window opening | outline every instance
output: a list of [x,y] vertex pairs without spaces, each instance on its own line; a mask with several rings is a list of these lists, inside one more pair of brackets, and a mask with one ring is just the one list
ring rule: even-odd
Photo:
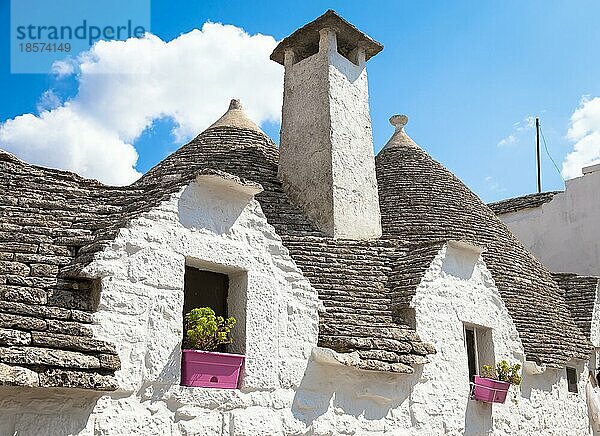
[[576,369],[571,367],[567,367],[566,370],[568,387],[568,391],[573,393],[577,393],[578,392],[577,379],[577,373]]
[[492,330],[489,328],[468,324],[464,324],[464,341],[467,354],[469,374],[469,381],[474,382],[474,376],[480,374],[484,365],[495,366],[495,356],[492,335]]
[[465,343],[467,352],[469,375],[469,379],[472,383],[474,380],[474,376],[478,374],[478,366],[479,368],[478,359],[476,333],[475,328],[465,327],[464,333]]
[[204,307],[209,307],[213,309],[216,315],[226,317],[228,316],[227,301],[229,285],[229,275],[209,271],[201,270],[190,266],[186,266],[184,284],[184,315],[195,308]]

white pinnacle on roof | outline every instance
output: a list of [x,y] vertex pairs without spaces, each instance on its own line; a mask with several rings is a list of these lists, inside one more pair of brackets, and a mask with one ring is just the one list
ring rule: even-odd
[[395,127],[395,131],[391,138],[386,144],[383,148],[390,148],[401,145],[409,145],[418,146],[407,134],[404,129],[409,120],[407,115],[402,114],[400,115],[393,115],[389,120],[391,124]]
[[207,129],[219,127],[231,127],[250,130],[265,134],[244,112],[239,99],[232,99],[230,103],[229,108],[220,118]]

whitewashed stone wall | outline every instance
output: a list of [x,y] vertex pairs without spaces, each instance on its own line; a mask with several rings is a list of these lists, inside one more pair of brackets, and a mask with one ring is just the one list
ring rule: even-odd
[[313,422],[312,434],[325,435],[351,434],[362,435],[444,435],[586,435],[590,433],[586,406],[583,393],[587,376],[587,363],[573,362],[580,375],[579,394],[568,393],[565,370],[547,369],[540,375],[524,373],[522,387],[512,387],[505,404],[488,405],[469,399],[468,367],[463,335],[464,323],[492,329],[493,347],[496,362],[505,359],[511,362],[524,361],[523,348],[517,332],[490,274],[478,252],[456,245],[441,250],[424,276],[413,301],[417,330],[422,340],[433,343],[439,353],[430,357],[430,363],[417,367],[414,375],[399,375],[368,372],[319,363],[329,359],[314,357],[298,392],[298,409],[303,419]]
[[556,194],[550,202],[537,207],[501,215],[499,217],[529,250],[549,269],[556,272],[570,272],[582,275],[600,275],[600,164],[589,168],[584,168],[584,176],[568,180],[564,192]]
[[[120,384],[135,393],[123,400],[105,399],[107,411],[103,412],[96,427],[110,434],[129,434],[139,431],[135,418],[140,415],[151,415],[170,432],[186,434],[259,434],[260,428],[254,421],[258,417],[282,430],[286,413],[290,415],[294,387],[300,383],[310,353],[317,340],[317,294],[301,275],[261,211],[258,203],[244,194],[208,185],[194,183],[173,198],[122,231],[112,250],[93,266],[94,274],[104,276],[100,310],[98,334],[117,342],[124,369],[117,374]],[[179,387],[184,266],[188,264],[230,274],[234,283],[245,282],[246,300],[244,393],[236,391]],[[128,410],[134,427],[126,428]]]
[[[590,340],[594,346],[598,349],[600,349],[600,282],[596,289],[596,297],[594,303],[592,314],[590,330]],[[596,361],[596,368],[598,368],[597,363]]]
[[[189,186],[152,211],[133,221],[89,268],[88,273],[102,278],[102,289],[96,329],[99,336],[116,343],[123,367],[117,374],[121,390],[99,397],[87,391],[0,388],[0,435],[174,435],[389,435],[486,434],[588,434],[586,407],[581,394],[568,394],[564,370],[548,370],[540,375],[525,374],[522,388],[513,388],[505,405],[485,405],[468,399],[468,370],[462,328],[464,322],[491,328],[496,359],[523,360],[523,351],[519,337],[479,253],[458,244],[443,248],[430,266],[414,298],[417,328],[422,339],[434,343],[438,351],[425,366],[418,366],[412,375],[369,372],[327,363],[329,351],[317,348],[317,295],[300,273],[272,228],[268,225],[258,203],[245,194],[198,181]],[[234,283],[247,283],[245,345],[247,361],[244,385],[240,391],[182,387],[179,382],[184,267],[186,263],[232,274]],[[579,363],[582,393],[586,365]]]
[[463,323],[492,329],[493,347],[496,362],[505,359],[511,363],[524,360],[523,348],[514,324],[502,300],[489,271],[481,257],[466,247],[450,245],[441,250],[426,273],[413,301],[416,312],[417,331],[423,340],[433,343],[438,351],[423,368],[422,376],[411,397],[412,402],[419,405],[414,414],[416,427],[426,434],[453,434],[482,435],[491,431],[494,435],[515,434],[572,435],[589,434],[589,425],[584,395],[584,389],[588,374],[587,363],[580,361],[572,363],[580,375],[579,394],[568,393],[565,369],[548,369],[540,375],[534,375],[524,371],[522,387],[511,387],[505,404],[488,405],[468,399],[468,369],[463,336]]

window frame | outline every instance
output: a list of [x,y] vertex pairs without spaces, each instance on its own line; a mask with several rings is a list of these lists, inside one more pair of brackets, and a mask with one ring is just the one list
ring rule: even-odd
[[[235,329],[233,332],[234,338],[234,342],[225,346],[223,352],[228,353],[246,355],[247,351],[247,320],[248,316],[247,311],[249,280],[249,275],[248,270],[210,262],[186,255],[184,275],[184,281],[182,313],[185,316],[183,309],[185,305],[186,294],[185,289],[185,271],[190,268],[205,272],[218,274],[228,276],[227,285],[225,307],[225,315],[236,319]],[[185,321],[183,321],[182,346],[185,341]]]
[[[565,371],[566,371],[567,389],[569,393],[573,393],[575,394],[579,393],[578,386],[578,376],[576,367],[566,366]],[[570,374],[574,379],[572,382]]]
[[[473,382],[475,375],[479,375],[479,355],[477,333],[477,329],[474,325],[463,324],[463,336],[464,344],[467,355],[467,362],[469,370],[469,381]],[[469,347],[467,339],[467,331],[473,332],[473,345],[474,367],[474,372],[475,373],[471,374],[470,356]]]

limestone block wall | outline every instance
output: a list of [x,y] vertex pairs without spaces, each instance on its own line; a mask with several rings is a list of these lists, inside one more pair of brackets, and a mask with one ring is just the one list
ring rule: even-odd
[[[332,184],[332,168],[330,144],[330,126],[328,94],[327,67],[326,58],[318,53],[285,68],[284,89],[282,115],[279,172],[287,193],[304,211],[308,218],[322,230],[332,233],[334,224]],[[316,185],[320,189],[313,189]]]

